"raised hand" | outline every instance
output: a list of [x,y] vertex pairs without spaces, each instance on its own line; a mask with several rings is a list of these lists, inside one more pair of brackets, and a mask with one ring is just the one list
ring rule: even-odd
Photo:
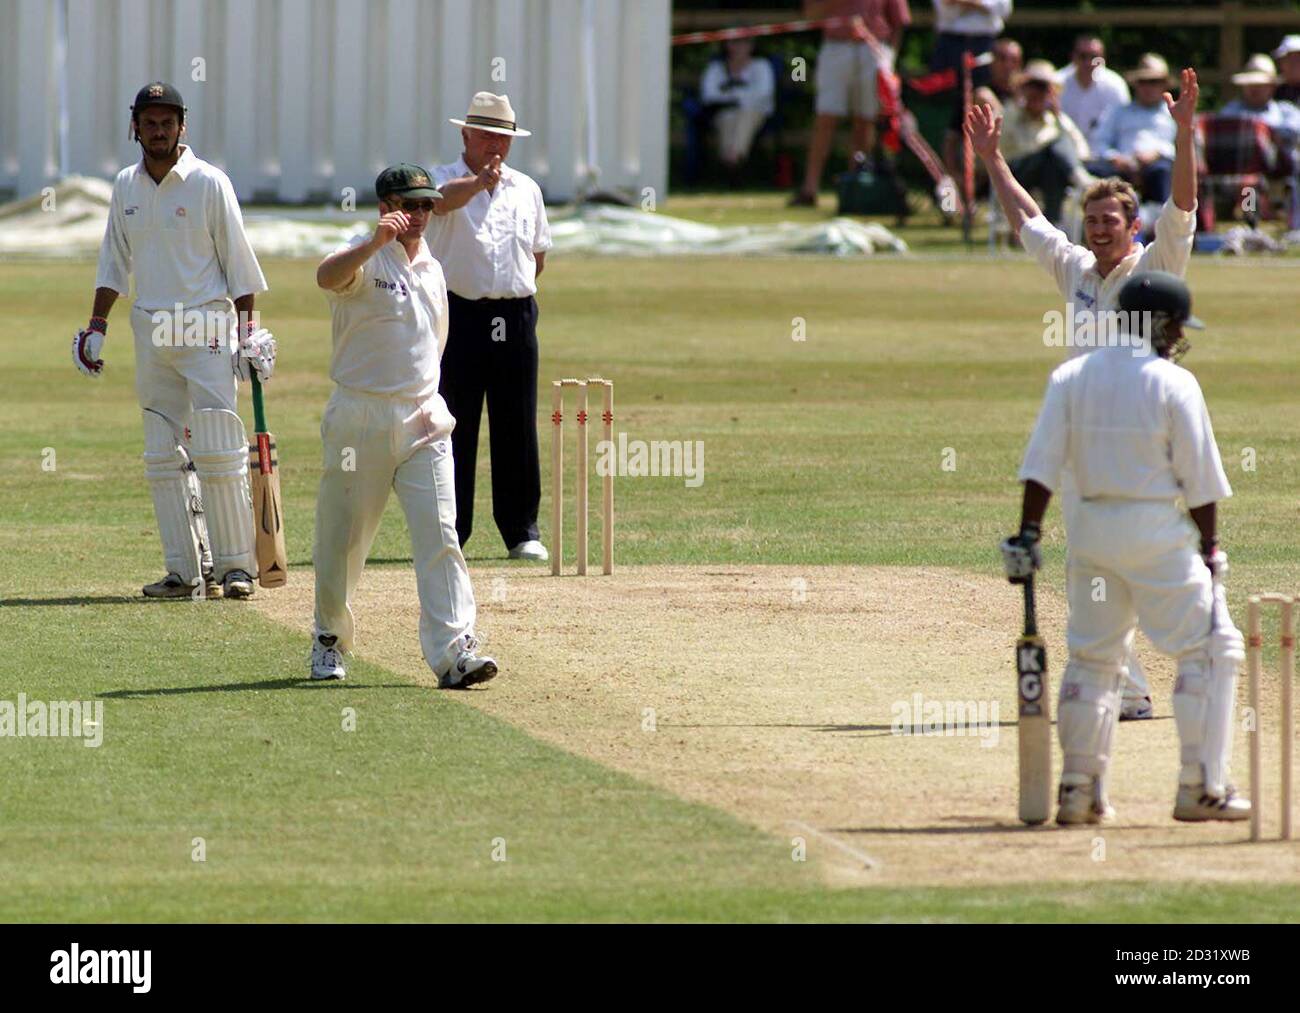
[[1180,128],[1191,129],[1194,123],[1199,93],[1199,87],[1196,71],[1191,68],[1184,68],[1181,72],[1180,93],[1176,102],[1169,91],[1164,93],[1163,97],[1170,114]]
[[502,162],[500,155],[494,155],[479,173],[477,179],[480,189],[485,190],[492,190],[499,184],[501,177],[500,169]]
[[969,138],[976,153],[982,158],[987,160],[996,155],[999,149],[1002,120],[988,104],[974,106],[968,111],[964,126],[965,133]]
[[395,211],[384,215],[380,218],[374,234],[373,241],[378,246],[386,245],[410,228],[411,222],[409,217],[405,212]]

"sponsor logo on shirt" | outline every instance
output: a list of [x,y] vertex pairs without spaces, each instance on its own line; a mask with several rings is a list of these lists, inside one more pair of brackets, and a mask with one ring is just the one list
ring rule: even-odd
[[409,298],[409,290],[403,281],[390,282],[380,278],[376,278],[374,283],[376,288],[384,290],[390,290],[396,292],[400,291],[401,296],[405,298]]
[[1096,299],[1080,288],[1074,294],[1075,299],[1082,303],[1085,308],[1092,309],[1096,303]]
[[138,209],[138,206],[129,206],[124,211],[124,215],[131,216],[135,214]]
[[175,216],[183,218],[186,217],[187,213],[186,209],[183,207],[178,207],[175,212]]

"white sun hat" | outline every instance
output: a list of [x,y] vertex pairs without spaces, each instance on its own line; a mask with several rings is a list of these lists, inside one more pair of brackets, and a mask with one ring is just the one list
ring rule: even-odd
[[1284,37],[1280,45],[1274,50],[1272,54],[1275,59],[1279,60],[1292,53],[1300,52],[1300,34],[1292,34]]
[[454,118],[449,121],[455,125],[500,134],[517,137],[527,137],[532,135],[530,131],[519,129],[513,109],[507,96],[481,91],[474,95],[468,112],[464,120]]
[[1271,58],[1265,54],[1254,54],[1249,58],[1241,71],[1231,76],[1233,85],[1275,84],[1279,81],[1275,64]]

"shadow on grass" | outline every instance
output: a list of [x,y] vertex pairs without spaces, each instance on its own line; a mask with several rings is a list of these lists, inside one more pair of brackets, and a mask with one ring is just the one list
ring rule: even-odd
[[98,693],[98,697],[114,699],[137,699],[198,693],[241,692],[284,689],[313,690],[334,685],[349,690],[403,690],[428,692],[427,688],[412,684],[369,684],[350,681],[314,681],[304,677],[266,680],[259,682],[246,682],[196,686],[168,687],[149,689],[127,689]]
[[973,817],[953,819],[970,819],[970,824],[959,826],[946,825],[910,827],[885,826],[837,827],[825,828],[825,833],[866,834],[886,836],[916,836],[1002,833],[1025,834],[1078,834],[1088,830],[1098,833],[1103,829],[1107,835],[1138,831],[1144,832],[1171,828],[1158,825],[1133,824],[1121,826],[1110,824],[1101,827],[1097,825],[1084,825],[1061,827],[1050,821],[1040,825],[1032,826],[1006,820]]
[[90,596],[39,598],[16,598],[0,599],[0,608],[9,607],[79,606],[88,605],[129,605],[152,604],[158,602],[187,600],[189,599],[157,599],[147,598],[141,595],[132,596]]

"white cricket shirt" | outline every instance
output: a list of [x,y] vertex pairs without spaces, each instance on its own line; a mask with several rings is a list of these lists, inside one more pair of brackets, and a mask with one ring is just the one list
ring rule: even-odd
[[120,171],[114,182],[107,226],[99,257],[96,285],[127,295],[132,272],[136,283],[136,307],[146,311],[173,310],[177,302],[188,308],[265,291],[268,287],[244,230],[241,211],[230,180],[222,170],[196,157],[188,146],[181,145],[178,161],[157,185],[141,162]]
[[[453,422],[439,394],[440,360],[448,332],[448,308],[444,273],[422,238],[414,260],[409,259],[402,244],[392,240],[365,262],[342,289],[326,293],[331,307],[333,350],[330,377],[341,386],[365,393],[386,395],[422,402],[437,398],[437,417],[449,433]],[[338,248],[335,252],[351,249],[370,241],[367,233]]]
[[1137,272],[1157,270],[1184,277],[1193,247],[1195,228],[1195,210],[1188,212],[1179,209],[1171,200],[1166,202],[1156,223],[1156,238],[1149,247],[1135,241],[1132,251],[1103,279],[1097,270],[1095,255],[1085,247],[1071,243],[1066,234],[1040,215],[1025,222],[1020,229],[1021,244],[1053,277],[1061,294],[1072,307],[1076,316],[1081,313],[1117,310],[1119,291],[1130,276]]
[[[444,268],[448,290],[462,298],[474,300],[489,298],[522,298],[537,294],[535,254],[551,249],[551,235],[540,188],[530,177],[503,164],[500,183],[492,192],[478,192],[464,207],[443,216],[433,215],[425,234],[432,254]],[[457,162],[433,168],[435,186],[472,174],[462,157]]]
[[1101,120],[1110,109],[1127,104],[1131,101],[1130,91],[1123,77],[1107,67],[1094,67],[1091,86],[1084,88],[1077,78],[1077,67],[1072,64],[1058,74],[1058,80],[1062,86],[1059,104],[1062,112],[1069,116],[1084,134],[1091,150],[1096,150],[1096,133]]
[[1189,510],[1232,495],[1214,437],[1208,410],[1196,378],[1187,370],[1152,353],[1115,346],[1070,359],[1055,370],[1049,380],[1044,401],[1019,473],[1020,481],[1034,480],[1054,492],[1060,487],[1063,470],[1071,474],[1077,494],[1085,500],[1098,498],[1171,501],[1182,495]]

